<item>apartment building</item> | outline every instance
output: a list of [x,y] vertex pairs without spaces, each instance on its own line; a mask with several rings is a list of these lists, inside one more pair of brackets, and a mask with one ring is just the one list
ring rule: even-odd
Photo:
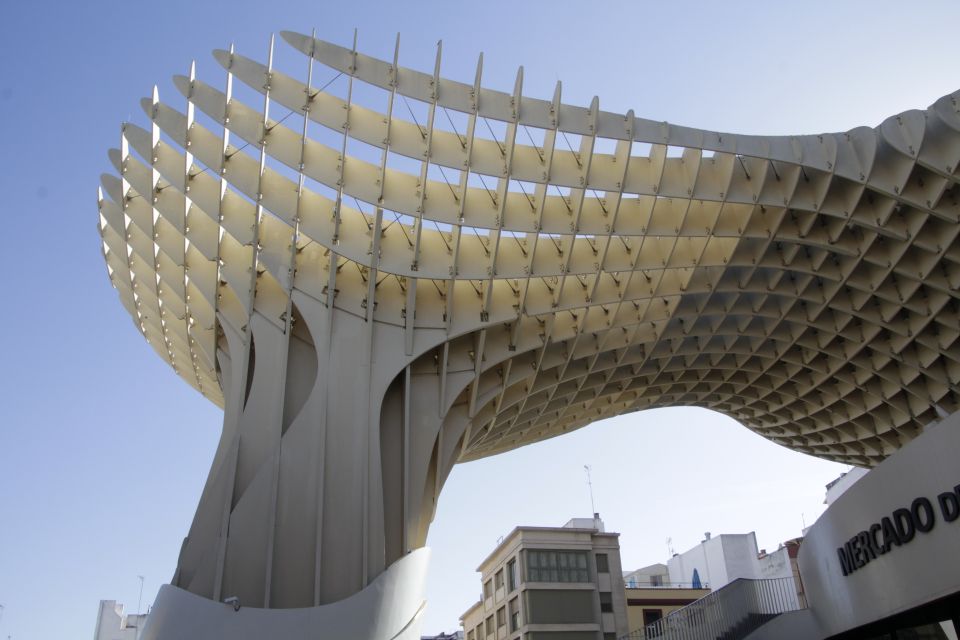
[[606,532],[599,516],[592,518],[574,518],[562,527],[517,527],[505,537],[478,567],[482,587],[481,598],[462,615],[461,620],[466,640],[613,640],[628,633],[625,592],[622,577],[618,533]]

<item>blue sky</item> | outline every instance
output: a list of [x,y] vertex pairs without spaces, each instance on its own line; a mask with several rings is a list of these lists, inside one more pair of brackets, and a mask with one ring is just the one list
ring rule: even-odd
[[[563,80],[565,101],[586,105],[596,93],[602,108],[714,130],[765,134],[814,133],[874,124],[897,111],[925,107],[958,86],[958,2],[563,2],[416,2],[174,2],[7,3],[0,8],[0,212],[5,240],[0,336],[0,588],[0,638],[66,639],[92,636],[98,599],[117,599],[136,609],[140,573],[145,576],[144,607],[171,576],[215,447],[222,416],[153,355],[118,302],[108,282],[96,231],[96,188],[124,119],[145,123],[138,101],[157,83],[162,97],[176,94],[169,77],[185,73],[195,58],[199,76],[217,85],[223,78],[209,51],[235,43],[241,54],[264,59],[270,33],[289,28],[347,45],[356,26],[362,51],[389,58],[396,32],[402,33],[401,64],[431,70],[437,41],[443,39],[443,74],[469,82],[481,50],[487,85],[510,90],[518,63],[523,65],[526,94],[549,98],[556,80]],[[424,632],[450,631],[480,590],[475,565],[516,524],[552,525],[590,512],[582,465],[592,464],[597,505],[611,530],[620,531],[624,566],[631,568],[666,559],[668,536],[679,551],[699,542],[703,533],[757,531],[761,546],[774,547],[820,514],[824,485],[844,469],[767,443],[726,417],[693,408],[645,412],[600,423],[559,439],[455,469],[443,493],[429,542],[434,551]],[[298,62],[280,42],[278,64]]]

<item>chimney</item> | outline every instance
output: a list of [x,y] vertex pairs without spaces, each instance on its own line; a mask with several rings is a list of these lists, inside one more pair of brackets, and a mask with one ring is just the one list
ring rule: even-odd
[[704,542],[709,541],[711,538],[711,533],[709,532],[705,532],[704,534],[705,538]]

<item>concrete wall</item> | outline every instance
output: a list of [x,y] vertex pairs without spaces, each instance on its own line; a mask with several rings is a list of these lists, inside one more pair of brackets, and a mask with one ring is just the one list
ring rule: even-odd
[[724,534],[712,537],[689,550],[668,560],[668,569],[671,583],[689,585],[692,581],[695,568],[703,584],[715,590],[738,578],[755,578],[760,576],[760,569],[757,560],[757,546],[755,532],[744,534]]
[[767,579],[793,577],[793,572],[787,547],[782,547],[776,551],[759,558],[757,558],[758,578]]
[[674,584],[691,584],[694,569],[697,569],[702,582],[709,582],[708,562],[705,547],[706,542],[701,544],[683,553],[674,556],[667,561],[670,582]]
[[146,620],[147,615],[125,615],[123,605],[111,600],[100,600],[97,623],[95,631],[94,640],[136,640],[139,632]]
[[[717,559],[717,564],[722,564],[724,571],[724,585],[738,578],[759,578],[758,547],[755,532],[741,535],[724,535],[718,536],[722,544],[722,559]],[[722,585],[711,585],[714,590]]]
[[861,467],[854,467],[837,479],[827,487],[825,498],[825,504],[830,505],[851,487],[859,480],[867,474],[869,470]]
[[812,612],[808,609],[784,613],[775,618],[747,636],[745,640],[816,640],[824,637]]

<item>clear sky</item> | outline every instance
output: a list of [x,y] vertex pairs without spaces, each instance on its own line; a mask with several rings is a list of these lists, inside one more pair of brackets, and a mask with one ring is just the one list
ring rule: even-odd
[[[455,1],[408,3],[287,1],[33,2],[0,4],[0,219],[4,240],[0,328],[0,638],[61,640],[92,637],[98,600],[116,599],[136,610],[140,574],[145,576],[144,609],[171,576],[213,454],[222,414],[178,379],[144,342],[110,288],[96,233],[98,175],[110,169],[105,151],[118,143],[120,121],[146,122],[138,103],[158,83],[161,96],[178,96],[169,79],[197,59],[199,76],[218,85],[223,76],[208,52],[235,42],[240,53],[263,60],[270,32],[293,29],[347,45],[356,26],[362,51],[389,58],[396,32],[402,33],[401,64],[430,71],[437,41],[443,39],[443,75],[470,82],[478,53],[483,51],[486,84],[510,90],[518,63],[525,66],[525,93],[548,98],[557,79],[564,80],[564,100],[586,106],[596,93],[602,108],[714,130],[764,134],[811,133],[878,124],[884,117],[911,108],[923,108],[960,85],[960,1],[661,2]],[[596,504],[610,530],[619,531],[625,568],[666,560],[668,536],[679,552],[697,543],[704,533],[757,531],[761,547],[774,548],[820,514],[824,485],[845,468],[777,447],[725,417],[698,409],[670,409],[615,418],[552,441],[455,468],[444,491],[428,542],[434,551],[424,632],[450,631],[480,591],[475,567],[515,524],[556,525],[590,512],[583,465],[592,464]],[[297,60],[279,43],[279,64]]]

